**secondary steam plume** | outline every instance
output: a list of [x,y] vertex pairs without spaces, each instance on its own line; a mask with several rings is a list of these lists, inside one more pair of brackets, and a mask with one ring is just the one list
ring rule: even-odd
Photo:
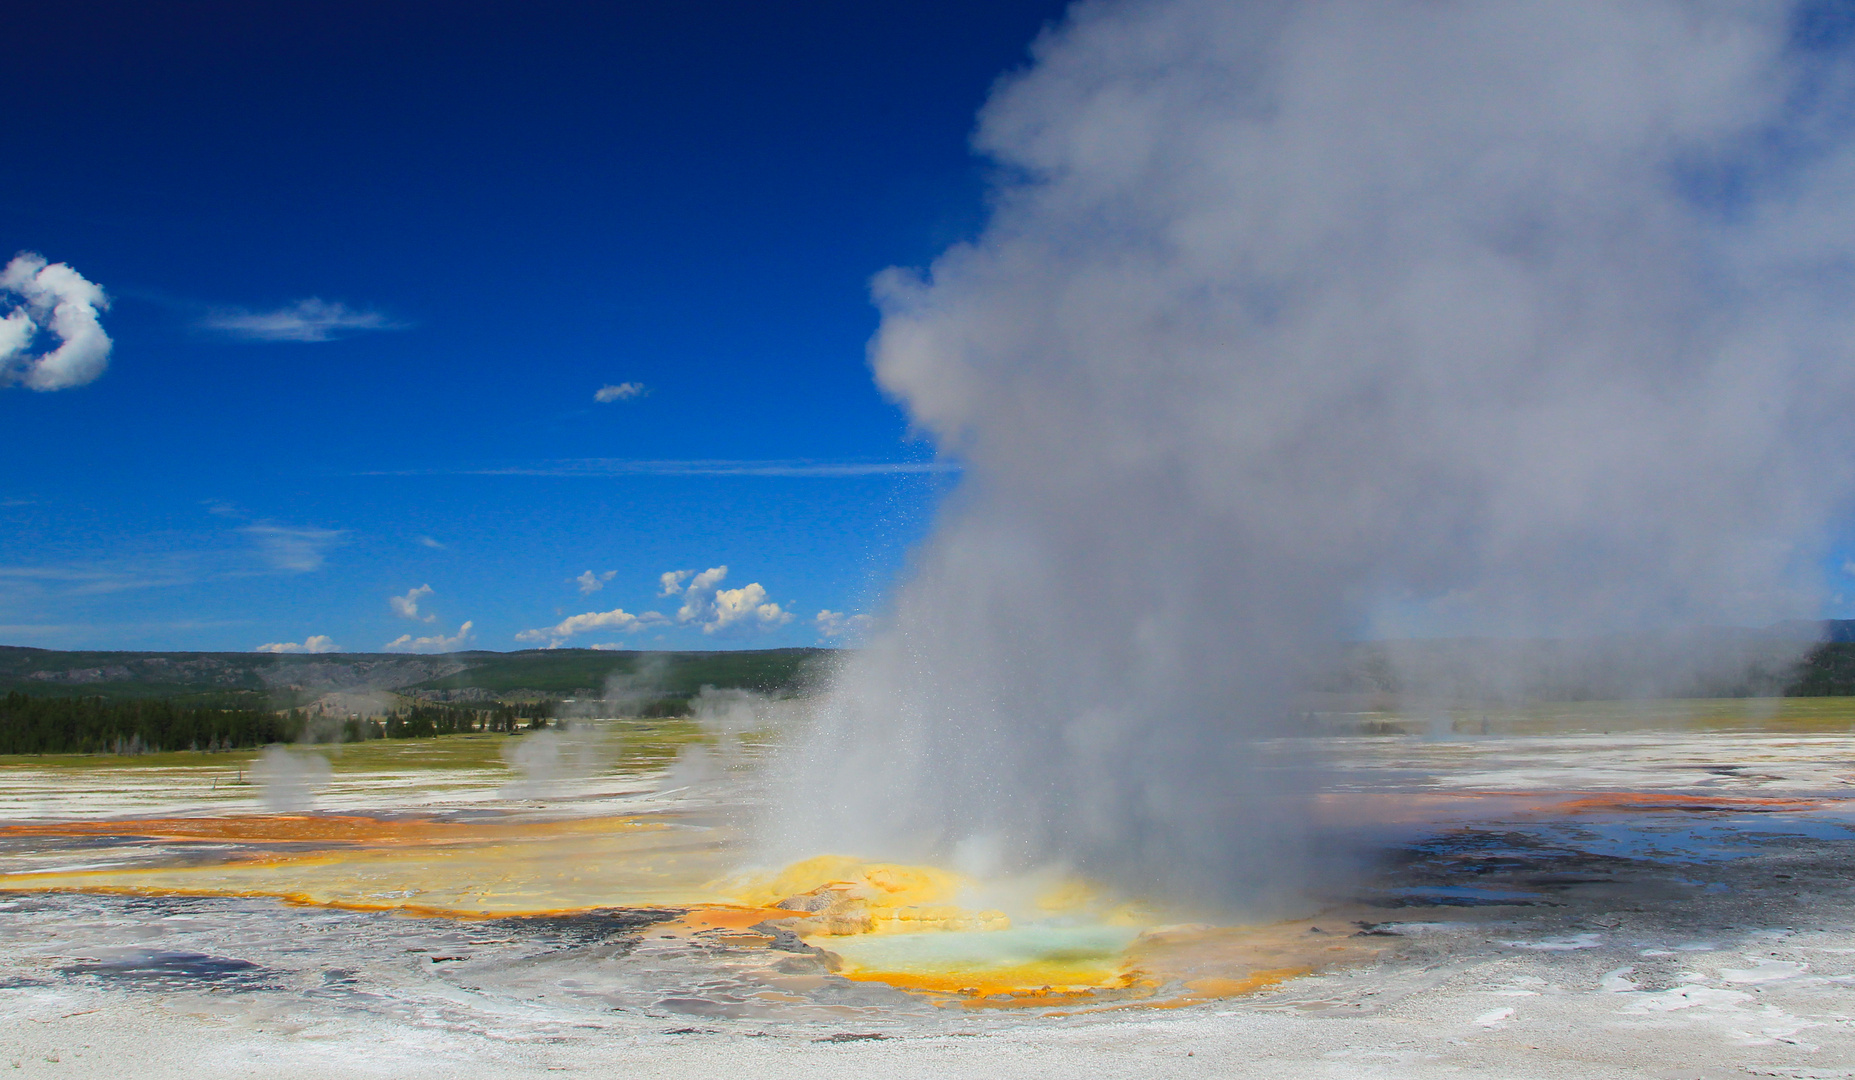
[[1292,885],[1304,844],[1291,781],[1259,747],[1277,733],[1308,667],[1334,640],[1371,631],[1561,634],[1814,616],[1824,534],[1849,503],[1854,145],[1849,133],[1851,65],[1802,4],[1657,0],[1158,2],[1080,4],[1035,46],[1033,66],[1002,84],[982,114],[976,144],[998,164],[994,214],[980,238],[946,251],[924,276],[893,269],[876,281],[883,322],[871,352],[878,381],[966,472],[873,644],[848,666],[813,733],[795,753],[772,826],[785,851],[958,859],[980,868],[1065,864],[1116,880],[1252,904]]
[[313,810],[316,793],[330,782],[331,768],[326,757],[312,752],[294,752],[282,746],[267,747],[251,767],[252,780],[259,786],[261,801],[268,811],[283,813],[298,813]]

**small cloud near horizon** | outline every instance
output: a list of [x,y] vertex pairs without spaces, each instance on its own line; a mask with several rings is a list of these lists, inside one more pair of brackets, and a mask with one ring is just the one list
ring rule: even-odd
[[429,583],[410,590],[407,594],[389,597],[389,605],[396,614],[404,618],[429,623],[436,621],[437,615],[428,613],[421,614],[419,604],[421,599],[435,594]]
[[593,571],[587,570],[572,580],[578,585],[579,591],[583,594],[589,594],[601,590],[616,574],[617,570],[609,570],[601,574],[597,574]]
[[594,400],[601,403],[630,400],[644,395],[647,391],[646,386],[640,382],[624,382],[615,384],[607,384],[595,392]]
[[[729,569],[724,565],[702,571],[674,570],[659,575],[659,596],[682,595],[682,602],[673,619],[655,610],[634,614],[618,608],[603,612],[587,612],[565,618],[554,625],[521,631],[514,636],[518,642],[545,643],[546,648],[559,648],[572,636],[599,628],[627,634],[650,628],[678,624],[698,626],[705,634],[771,630],[789,623],[794,615],[768,599],[767,590],[756,581],[736,589],[720,589]],[[577,578],[584,592],[597,591],[612,574],[598,576],[589,571]],[[590,578],[595,588],[585,588]]]
[[441,633],[415,638],[409,634],[402,635],[383,646],[384,651],[418,653],[437,653],[455,651],[470,639],[474,622],[466,620],[455,635],[447,637]]
[[551,627],[537,628],[519,632],[514,636],[517,641],[532,643],[546,642],[545,648],[558,648],[573,635],[596,629],[608,629],[626,633],[654,626],[667,625],[669,620],[659,612],[648,611],[635,615],[618,608],[605,612],[589,612],[569,617]]
[[257,341],[325,342],[350,333],[405,329],[407,324],[395,321],[380,312],[352,309],[339,302],[331,303],[312,297],[273,310],[257,311],[240,308],[216,309],[202,318],[198,325],[242,340]]
[[873,624],[873,618],[866,614],[855,614],[851,615],[826,609],[818,612],[813,621],[821,638],[830,639],[845,637],[861,637]]
[[259,646],[253,651],[280,654],[296,654],[301,653],[314,654],[331,653],[339,650],[329,635],[311,635],[301,643],[284,642],[268,643]]

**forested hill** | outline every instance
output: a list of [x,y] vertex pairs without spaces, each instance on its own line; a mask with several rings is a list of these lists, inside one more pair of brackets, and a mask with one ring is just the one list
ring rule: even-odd
[[564,649],[503,653],[476,651],[430,656],[357,653],[310,654],[62,651],[0,645],[0,694],[16,691],[34,695],[78,695],[111,699],[213,697],[264,698],[279,708],[326,693],[389,691],[405,697],[438,701],[478,701],[519,697],[638,696],[684,699],[705,685],[780,694],[804,691],[831,661],[834,650],[809,648],[695,652],[655,652]]
[[[303,705],[330,694],[387,692],[403,700],[460,703],[594,697],[650,705],[655,712],[684,703],[704,686],[788,695],[816,688],[841,653],[819,648],[688,652],[608,651],[569,649],[415,655],[368,653],[305,654],[61,651],[0,645],[0,692],[113,700],[162,699],[277,709]],[[1643,695],[1642,670],[1661,671],[1667,678],[1651,680],[1665,696],[1739,696],[1777,693],[1855,695],[1855,620],[1789,623],[1758,630],[1710,631],[1699,636],[1602,642],[1596,651],[1567,642],[1455,641],[1361,643],[1347,648],[1322,690],[1395,691],[1395,671],[1428,673],[1433,684],[1455,686],[1473,697],[1486,672],[1527,675],[1529,696],[1550,699]],[[1698,682],[1686,673],[1698,645],[1702,652],[1728,651],[1704,666],[1714,677]],[[1593,656],[1605,662],[1634,655],[1630,684],[1591,662]],[[1797,645],[1784,643],[1818,642],[1798,664]]]

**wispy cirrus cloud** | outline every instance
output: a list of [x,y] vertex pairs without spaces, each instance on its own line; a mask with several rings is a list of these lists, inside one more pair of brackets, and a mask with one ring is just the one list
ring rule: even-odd
[[242,308],[215,308],[199,319],[198,326],[242,340],[282,342],[324,342],[355,333],[405,329],[409,324],[395,320],[379,311],[355,309],[338,302],[328,302],[312,297],[270,310],[253,310]]
[[622,382],[603,386],[593,394],[596,402],[603,403],[630,400],[647,394],[647,387],[642,382]]
[[245,625],[247,620],[221,620],[87,621],[62,622],[0,623],[0,638],[10,639],[15,644],[38,644],[48,648],[50,641],[57,640],[76,648],[120,648],[126,640],[151,639],[151,644],[158,648],[162,640],[178,631],[216,630]]
[[158,556],[57,564],[21,565],[0,565],[0,599],[19,592],[18,600],[50,593],[73,596],[98,595],[146,589],[189,585],[215,574],[211,567],[212,557],[204,552],[173,552]]
[[344,530],[284,526],[269,522],[260,522],[242,527],[238,530],[250,537],[256,545],[261,556],[275,569],[298,573],[316,570],[322,565],[328,549],[340,543],[346,534]]
[[892,475],[917,475],[948,474],[962,471],[958,463],[947,461],[835,461],[808,459],[751,460],[667,460],[569,459],[530,464],[496,467],[444,469],[372,470],[357,474],[373,476],[424,476],[428,475],[560,477],[585,476],[736,476],[846,478]]
[[262,520],[233,530],[250,544],[242,551],[226,547],[222,537],[173,537],[167,549],[60,562],[0,564],[0,603],[44,604],[61,597],[83,597],[190,585],[201,582],[313,571],[322,565],[327,551],[347,537],[344,530],[289,526]]

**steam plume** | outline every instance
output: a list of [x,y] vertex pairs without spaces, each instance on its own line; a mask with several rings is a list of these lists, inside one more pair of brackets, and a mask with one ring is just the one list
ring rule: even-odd
[[261,801],[267,810],[283,813],[304,812],[313,809],[316,793],[329,784],[331,768],[326,757],[312,752],[294,752],[282,746],[267,747],[251,768],[252,780],[259,786]]
[[1847,56],[1808,39],[1798,5],[1643,0],[1540,3],[1162,0],[1079,4],[984,108],[976,144],[998,164],[994,213],[980,238],[947,250],[924,276],[895,269],[877,278],[876,379],[966,472],[883,630],[847,668],[812,734],[794,754],[773,831],[792,850],[958,859],[978,868],[1067,864],[1112,879],[1252,904],[1292,885],[1304,843],[1289,781],[1265,753],[1311,663],[1337,639],[1376,632],[1562,635],[1814,615],[1827,530],[1849,503],[1854,156]]

